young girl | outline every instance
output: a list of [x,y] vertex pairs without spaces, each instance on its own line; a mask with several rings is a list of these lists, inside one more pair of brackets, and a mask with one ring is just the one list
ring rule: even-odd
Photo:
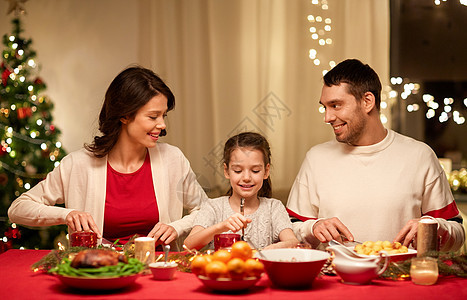
[[[231,187],[226,196],[206,201],[195,218],[191,232],[185,241],[185,245],[189,248],[201,249],[213,240],[214,235],[226,232],[236,233],[243,229],[246,240],[250,240],[257,248],[278,248],[293,247],[299,243],[292,230],[292,225],[282,202],[276,199],[271,199],[271,182],[269,177],[271,153],[268,142],[262,135],[251,132],[244,132],[232,137],[225,143],[223,159],[224,173],[225,177],[230,180]],[[241,202],[244,198],[244,214],[241,213]]]

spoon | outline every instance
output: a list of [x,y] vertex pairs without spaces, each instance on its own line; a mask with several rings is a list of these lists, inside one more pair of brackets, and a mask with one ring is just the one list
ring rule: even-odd
[[[241,197],[240,206],[240,212],[244,217],[244,200],[246,199],[242,198]],[[242,228],[242,235],[241,239],[244,240],[245,240],[245,235],[244,228]]]
[[328,242],[331,247],[335,247],[340,249],[348,255],[353,258],[355,258],[365,260],[372,260],[375,258],[373,257],[372,257],[361,255],[351,250],[339,242],[335,240],[332,240]]
[[165,245],[164,248],[164,267],[168,266],[167,265],[168,258],[168,254],[170,250],[170,245]]

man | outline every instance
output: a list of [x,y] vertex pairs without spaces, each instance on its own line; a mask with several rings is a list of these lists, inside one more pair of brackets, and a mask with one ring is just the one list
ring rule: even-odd
[[381,240],[398,241],[408,247],[415,239],[419,218],[430,218],[438,221],[438,234],[440,238],[440,251],[457,250],[462,246],[465,236],[462,220],[454,200],[445,174],[434,152],[425,144],[385,128],[380,120],[380,107],[381,85],[378,76],[372,68],[355,59],[349,59],[340,63],[325,75],[320,102],[325,107],[325,122],[331,124],[337,141],[332,141],[312,147],[308,152],[290,192],[287,207],[290,215],[301,221],[294,223],[294,231],[299,239],[316,247],[333,239],[340,241],[345,240],[373,241]]

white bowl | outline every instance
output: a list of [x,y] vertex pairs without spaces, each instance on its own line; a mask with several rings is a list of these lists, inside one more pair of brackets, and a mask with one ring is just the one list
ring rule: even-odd
[[369,284],[374,279],[375,279],[386,270],[387,264],[384,265],[384,267],[380,267],[377,261],[357,261],[335,260],[333,262],[333,266],[336,272],[341,278],[343,283],[358,285]]
[[172,280],[174,277],[178,264],[175,262],[167,262],[166,264],[163,262],[154,262],[149,264],[149,267],[152,273],[155,280]]
[[265,265],[265,270],[274,286],[287,289],[301,289],[310,288],[316,277],[319,273],[325,262],[329,259],[330,255],[328,252],[311,249],[304,249],[289,248],[285,249],[278,249],[262,250],[261,252],[265,257],[265,258],[259,255],[256,257]]

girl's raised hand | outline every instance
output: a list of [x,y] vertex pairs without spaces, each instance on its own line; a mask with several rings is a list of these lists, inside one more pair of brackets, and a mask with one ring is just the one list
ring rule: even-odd
[[222,222],[222,224],[226,230],[224,231],[230,230],[235,233],[236,232],[242,229],[247,227],[247,224],[252,222],[252,220],[246,217],[239,213],[235,213],[235,214],[229,217],[229,218]]

